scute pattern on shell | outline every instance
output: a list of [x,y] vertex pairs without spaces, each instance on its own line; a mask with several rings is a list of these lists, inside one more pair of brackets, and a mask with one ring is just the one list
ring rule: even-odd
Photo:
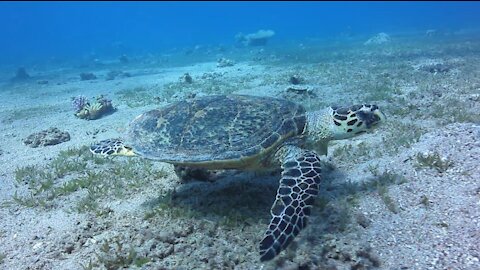
[[152,110],[137,117],[130,125],[128,131],[129,142],[136,152],[148,158],[179,163],[186,162],[234,161],[265,154],[287,139],[303,132],[306,121],[304,108],[292,102],[275,98],[234,95],[227,96],[219,95],[181,101],[159,110]]

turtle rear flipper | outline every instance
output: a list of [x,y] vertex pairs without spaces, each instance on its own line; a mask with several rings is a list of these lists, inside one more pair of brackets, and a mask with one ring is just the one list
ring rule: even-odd
[[301,230],[305,228],[307,224],[307,219],[310,215],[310,211],[314,201],[314,197],[318,194],[320,179],[321,181],[321,169],[320,158],[315,152],[304,150],[294,146],[285,146],[279,151],[283,169],[279,187],[277,192],[276,199],[271,209],[272,219],[263,239],[260,244],[260,249],[261,261],[267,261],[272,259],[288,246]]
[[135,156],[135,154],[132,148],[128,146],[124,145],[123,141],[119,139],[106,139],[108,140],[103,140],[97,143],[90,146],[90,151],[94,154],[99,154],[105,156],[113,155],[130,156]]
[[215,180],[214,177],[215,173],[206,169],[202,168],[194,168],[186,166],[176,165],[174,165],[174,171],[177,176],[181,181],[185,183],[193,179],[201,181],[208,181],[212,182]]

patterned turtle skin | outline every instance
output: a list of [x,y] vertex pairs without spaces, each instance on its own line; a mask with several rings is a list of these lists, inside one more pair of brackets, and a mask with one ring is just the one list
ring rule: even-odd
[[238,169],[256,167],[263,158],[269,154],[286,140],[303,133],[306,123],[305,109],[301,106],[289,101],[265,97],[235,95],[225,96],[217,95],[181,101],[159,110],[152,110],[138,116],[130,125],[127,132],[127,144],[134,148],[137,154],[147,158],[171,163],[211,169]]
[[350,138],[372,130],[386,118],[377,106],[365,104],[346,107],[329,107],[323,110],[307,112],[302,106],[289,101],[267,97],[232,95],[218,95],[180,101],[161,109],[149,111],[138,116],[131,122],[127,131],[127,139],[125,143],[120,139],[110,139],[101,141],[91,146],[90,151],[95,154],[106,155],[139,156],[189,168],[206,169],[273,169],[281,167],[282,172],[276,197],[271,209],[271,220],[259,247],[261,261],[271,260],[283,251],[305,227],[321,182],[321,166],[320,155],[327,154],[328,141]]

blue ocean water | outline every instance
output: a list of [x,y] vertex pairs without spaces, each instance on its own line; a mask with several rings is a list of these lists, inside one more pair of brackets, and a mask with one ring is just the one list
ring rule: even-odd
[[480,2],[320,2],[243,2],[0,2],[0,36],[2,40],[0,44],[0,63],[20,64],[25,61],[32,61],[57,57],[74,57],[94,51],[101,54],[138,53],[158,52],[170,48],[192,46],[199,44],[232,44],[236,33],[250,33],[262,29],[271,29],[275,31],[275,43],[279,44],[283,41],[311,38],[325,38],[334,37],[344,33],[351,35],[372,35],[379,32],[395,33],[400,32],[423,32],[428,29],[438,29],[448,31],[480,28]]

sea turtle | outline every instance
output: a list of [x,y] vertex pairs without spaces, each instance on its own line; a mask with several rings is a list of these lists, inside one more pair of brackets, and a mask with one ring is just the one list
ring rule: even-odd
[[306,225],[314,199],[318,192],[321,179],[321,167],[319,155],[326,154],[327,145],[330,140],[346,139],[370,130],[386,118],[376,105],[356,105],[348,107],[329,107],[320,111],[306,112],[304,107],[289,101],[275,98],[243,95],[215,95],[179,101],[161,109],[150,110],[136,117],[129,125],[125,143],[119,139],[105,140],[91,146],[90,151],[96,154],[111,155],[138,156],[190,168],[201,168],[210,170],[229,169],[253,170],[282,168],[281,177],[275,200],[271,209],[272,218],[260,246],[260,261],[270,260],[284,250]]

